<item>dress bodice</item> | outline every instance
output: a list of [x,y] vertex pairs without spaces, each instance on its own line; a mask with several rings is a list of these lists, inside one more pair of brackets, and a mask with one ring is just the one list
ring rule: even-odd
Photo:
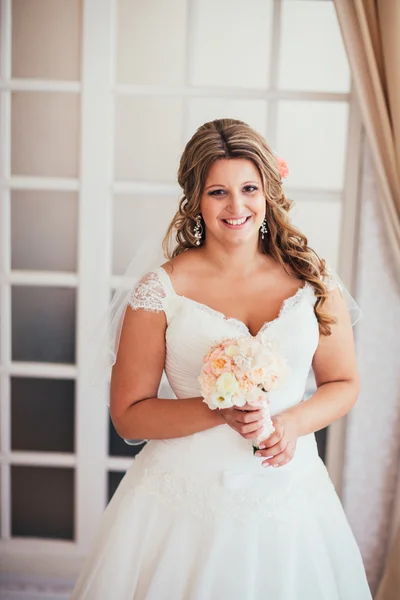
[[[159,268],[145,275],[132,293],[129,302],[133,309],[143,308],[148,310],[165,312],[167,323],[165,372],[174,394],[179,398],[196,397],[201,395],[198,379],[203,362],[203,358],[212,346],[225,338],[236,338],[240,336],[251,336],[249,329],[241,320],[227,317],[222,313],[196,301],[176,293],[169,276],[163,268]],[[314,306],[316,299],[313,286],[306,281],[295,293],[284,301],[278,316],[273,321],[265,322],[255,337],[264,340],[276,340],[289,366],[289,372],[283,385],[278,389],[270,393],[270,410],[273,415],[302,400],[313,357],[318,344],[319,335],[318,324],[314,311]]]
[[[163,268],[159,267],[145,275],[130,294],[129,303],[132,308],[165,312],[167,322],[165,371],[169,385],[177,398],[201,397],[199,377],[205,356],[213,345],[224,339],[251,335],[247,326],[238,319],[227,317],[222,313],[191,299],[176,293],[169,276]],[[284,301],[278,316],[274,320],[264,323],[255,337],[261,340],[276,340],[289,368],[283,384],[279,388],[269,393],[269,408],[272,416],[302,401],[314,354],[318,346],[319,334],[318,322],[314,310],[316,299],[313,286],[306,281],[294,295]],[[246,440],[225,424],[184,438],[162,441],[161,460],[176,462],[176,455],[182,465],[185,456],[192,470],[197,463],[198,469],[227,468],[234,464],[248,470],[256,464],[252,457],[250,440]],[[302,446],[317,459],[317,453],[314,433],[297,441],[297,462],[301,462]],[[326,281],[331,290],[339,284],[333,278]],[[153,447],[160,443],[152,441]],[[218,461],[214,460],[218,453]]]

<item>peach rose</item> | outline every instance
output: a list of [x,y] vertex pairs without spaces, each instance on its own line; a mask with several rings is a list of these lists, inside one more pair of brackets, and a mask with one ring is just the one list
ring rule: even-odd
[[289,174],[288,166],[285,160],[278,157],[277,158],[278,165],[280,172],[282,178],[286,178]]

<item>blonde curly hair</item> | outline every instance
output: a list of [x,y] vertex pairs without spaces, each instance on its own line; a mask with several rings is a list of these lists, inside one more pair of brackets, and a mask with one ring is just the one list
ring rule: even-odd
[[[216,119],[199,127],[187,144],[181,157],[178,173],[178,182],[184,193],[179,203],[179,207],[168,228],[163,244],[166,257],[172,259],[189,248],[198,248],[193,230],[196,223],[196,218],[200,213],[200,202],[206,178],[210,165],[215,161],[222,158],[238,158],[251,160],[259,170],[266,202],[266,219],[269,233],[264,240],[260,239],[260,249],[272,257],[283,266],[288,273],[292,272],[300,279],[308,282],[313,286],[317,300],[314,307],[320,333],[327,336],[331,334],[330,326],[337,320],[322,311],[328,295],[328,289],[323,280],[328,274],[325,262],[308,245],[307,237],[290,223],[289,212],[294,203],[284,195],[281,176],[276,156],[266,143],[265,139],[244,122],[233,119]],[[171,251],[171,240],[175,234],[176,243]],[[201,243],[204,243],[206,233],[203,221],[203,233]]]

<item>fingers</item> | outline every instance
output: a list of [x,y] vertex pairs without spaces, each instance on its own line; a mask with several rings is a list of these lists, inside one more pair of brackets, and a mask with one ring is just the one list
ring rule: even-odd
[[[273,457],[279,454],[285,450],[289,442],[285,442],[282,438],[279,442],[272,446],[264,449],[261,449],[257,451],[257,455],[259,456],[268,457]],[[259,451],[260,454],[258,454]]]
[[237,410],[232,408],[220,410],[226,423],[246,439],[250,439],[261,436],[264,425],[264,421],[261,417],[261,411],[258,410],[253,412],[252,415]]
[[293,458],[295,445],[289,443],[283,451],[277,454],[271,458],[262,462],[263,467],[267,467],[271,466],[274,467],[279,467],[283,466],[289,462]]
[[275,429],[275,431],[267,438],[260,443],[260,449],[269,449],[274,446],[281,441],[284,435],[284,431],[283,427],[274,423]]
[[246,404],[241,407],[236,407],[237,410],[246,411],[251,412],[260,410],[259,407],[246,403]]
[[247,412],[239,409],[234,409],[235,416],[235,420],[241,423],[253,423],[259,421],[263,418],[262,411],[258,409],[256,409]]
[[249,439],[254,438],[261,434],[263,429],[264,424],[263,420],[261,420],[248,424],[244,424],[240,422],[236,421],[235,424],[235,428],[245,439]]

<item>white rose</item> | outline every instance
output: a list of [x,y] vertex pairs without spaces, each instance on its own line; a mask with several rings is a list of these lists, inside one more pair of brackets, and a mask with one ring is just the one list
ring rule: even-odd
[[225,397],[218,393],[219,392],[214,392],[208,397],[207,402],[209,408],[213,410],[216,409],[231,408],[233,405],[233,399],[231,395],[226,395]]
[[231,396],[237,393],[239,389],[238,383],[235,377],[232,373],[224,373],[217,378],[216,387],[216,392],[225,398],[227,396]]
[[225,349],[225,355],[231,358],[235,356],[239,351],[238,347],[234,345],[231,345],[226,348]]

